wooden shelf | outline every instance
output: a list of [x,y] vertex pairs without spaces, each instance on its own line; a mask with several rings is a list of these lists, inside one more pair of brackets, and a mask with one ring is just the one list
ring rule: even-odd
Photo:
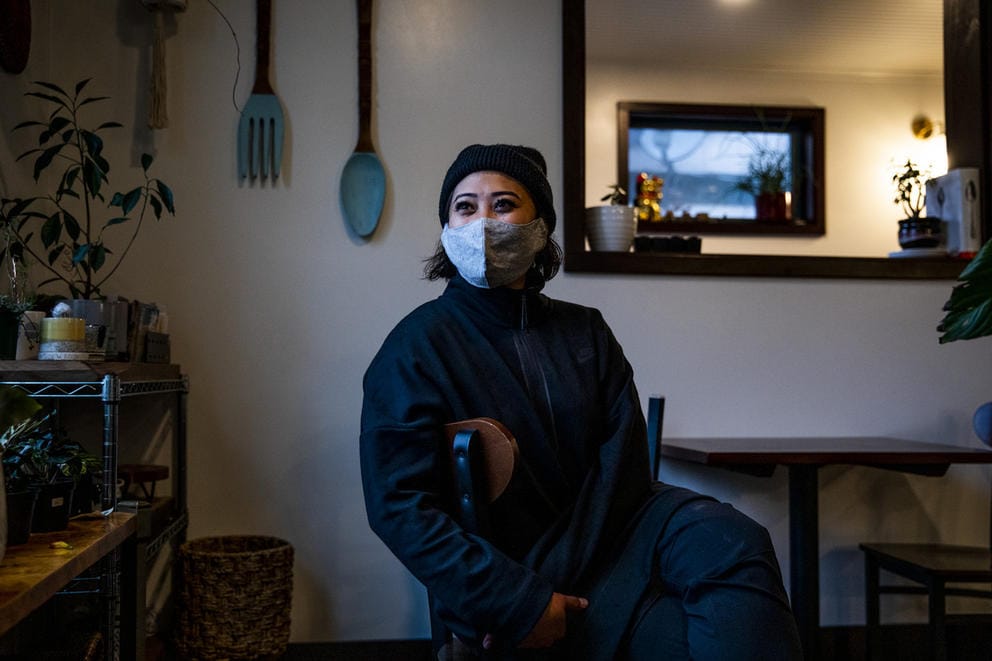
[[[78,517],[70,521],[68,529],[62,531],[31,534],[28,543],[7,548],[0,567],[0,635],[6,632],[50,598],[71,580],[90,567],[136,532],[136,520],[133,514],[113,513],[106,519],[98,514]],[[51,544],[58,541],[69,543],[72,549],[52,548]]]
[[32,360],[10,361],[0,361],[0,380],[9,381],[83,382],[99,382],[108,374],[114,374],[124,382],[147,381],[169,381],[182,378],[179,365],[160,363],[123,362],[92,362],[41,360]]

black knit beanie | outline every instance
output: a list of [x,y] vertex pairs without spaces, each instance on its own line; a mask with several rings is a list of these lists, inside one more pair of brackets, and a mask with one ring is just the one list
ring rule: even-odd
[[450,199],[454,189],[461,180],[473,173],[483,171],[495,171],[510,177],[519,182],[530,193],[539,216],[544,219],[550,233],[554,231],[556,219],[551,188],[547,178],[547,166],[544,158],[538,150],[530,147],[501,144],[487,145],[474,144],[463,149],[449,168],[443,181],[439,201],[439,216],[442,226],[448,221]]

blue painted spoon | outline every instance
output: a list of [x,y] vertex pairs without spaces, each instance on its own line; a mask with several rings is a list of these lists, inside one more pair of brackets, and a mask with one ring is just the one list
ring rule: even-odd
[[371,74],[372,70],[371,37],[372,0],[357,0],[359,36],[358,42],[359,54],[359,137],[354,151],[345,164],[340,183],[340,202],[346,223],[359,237],[370,237],[377,227],[384,203],[386,188],[385,174],[382,163],[375,153],[371,137],[370,125],[371,107]]

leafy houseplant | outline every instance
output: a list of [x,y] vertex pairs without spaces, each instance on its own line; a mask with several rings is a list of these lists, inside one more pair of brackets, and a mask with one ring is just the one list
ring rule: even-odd
[[906,162],[891,178],[896,187],[896,194],[893,201],[905,215],[899,222],[899,243],[902,248],[933,248],[940,244],[941,236],[941,219],[924,217],[926,198],[926,182],[930,177],[928,172],[922,169],[909,158]]
[[[53,424],[54,412],[40,412],[9,429],[0,440],[3,446],[2,461],[8,491],[33,491],[39,493],[32,526],[35,531],[59,530],[65,528],[70,511],[73,492],[86,480],[92,487],[92,477],[99,472],[101,467],[99,459],[66,435],[65,431]],[[91,488],[86,497],[93,495]]]
[[954,341],[971,339],[992,335],[992,241],[988,241],[958,276],[959,284],[955,285],[948,300],[943,307],[945,314],[937,329],[941,334],[938,341],[942,344]]
[[[22,544],[28,541],[36,494],[24,487],[20,488],[4,475],[4,488],[0,496],[0,515],[6,536],[5,541],[6,546]],[[22,390],[5,384],[0,384],[0,449],[5,449],[9,441],[31,424],[32,417],[41,409],[41,405]],[[5,466],[3,473],[7,472]]]
[[[140,158],[144,183],[125,192],[112,193],[108,202],[105,196],[111,166],[104,153],[103,133],[123,125],[110,120],[90,129],[83,124],[82,115],[87,106],[105,100],[109,97],[82,95],[90,79],[77,82],[71,94],[51,82],[37,81],[35,90],[25,94],[46,101],[51,111],[43,120],[24,121],[13,130],[36,129],[38,146],[20,155],[17,160],[33,157],[33,176],[36,183],[49,168],[54,168],[54,190],[43,196],[0,200],[0,223],[11,230],[20,247],[48,271],[50,277],[38,285],[59,282],[66,287],[70,298],[96,299],[101,297],[101,288],[119,267],[137,236],[149,207],[157,220],[166,212],[175,214],[173,193],[165,183],[148,175],[153,158],[146,153]],[[111,229],[128,224],[133,228],[119,252],[113,251],[107,241]]]
[[756,205],[756,218],[760,220],[770,220],[783,221],[789,219],[789,212],[785,194],[789,187],[790,156],[786,151],[774,149],[761,145],[757,145],[749,160],[747,174],[737,181],[734,189],[753,195]]
[[893,174],[892,181],[896,186],[896,196],[892,202],[901,208],[907,219],[920,218],[925,208],[926,197],[925,190],[925,184],[929,176],[920,169],[918,165],[908,159],[902,169]]
[[609,185],[610,192],[603,196],[600,201],[604,202],[609,201],[610,205],[625,205],[627,192],[618,184]]

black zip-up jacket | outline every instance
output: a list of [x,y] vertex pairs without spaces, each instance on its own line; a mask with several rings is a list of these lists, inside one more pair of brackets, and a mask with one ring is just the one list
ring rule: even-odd
[[[554,591],[581,596],[611,559],[611,550],[651,494],[644,424],[630,366],[598,310],[549,298],[536,290],[478,289],[456,276],[441,296],[415,309],[389,334],[365,374],[360,446],[363,483],[369,524],[407,568],[428,588],[446,625],[463,640],[478,642],[486,632],[510,649],[527,635],[542,613]],[[507,492],[491,507],[495,531],[491,542],[466,532],[445,512],[441,496],[446,454],[441,452],[444,423],[480,416],[494,417],[508,427],[520,446],[520,461]]]

